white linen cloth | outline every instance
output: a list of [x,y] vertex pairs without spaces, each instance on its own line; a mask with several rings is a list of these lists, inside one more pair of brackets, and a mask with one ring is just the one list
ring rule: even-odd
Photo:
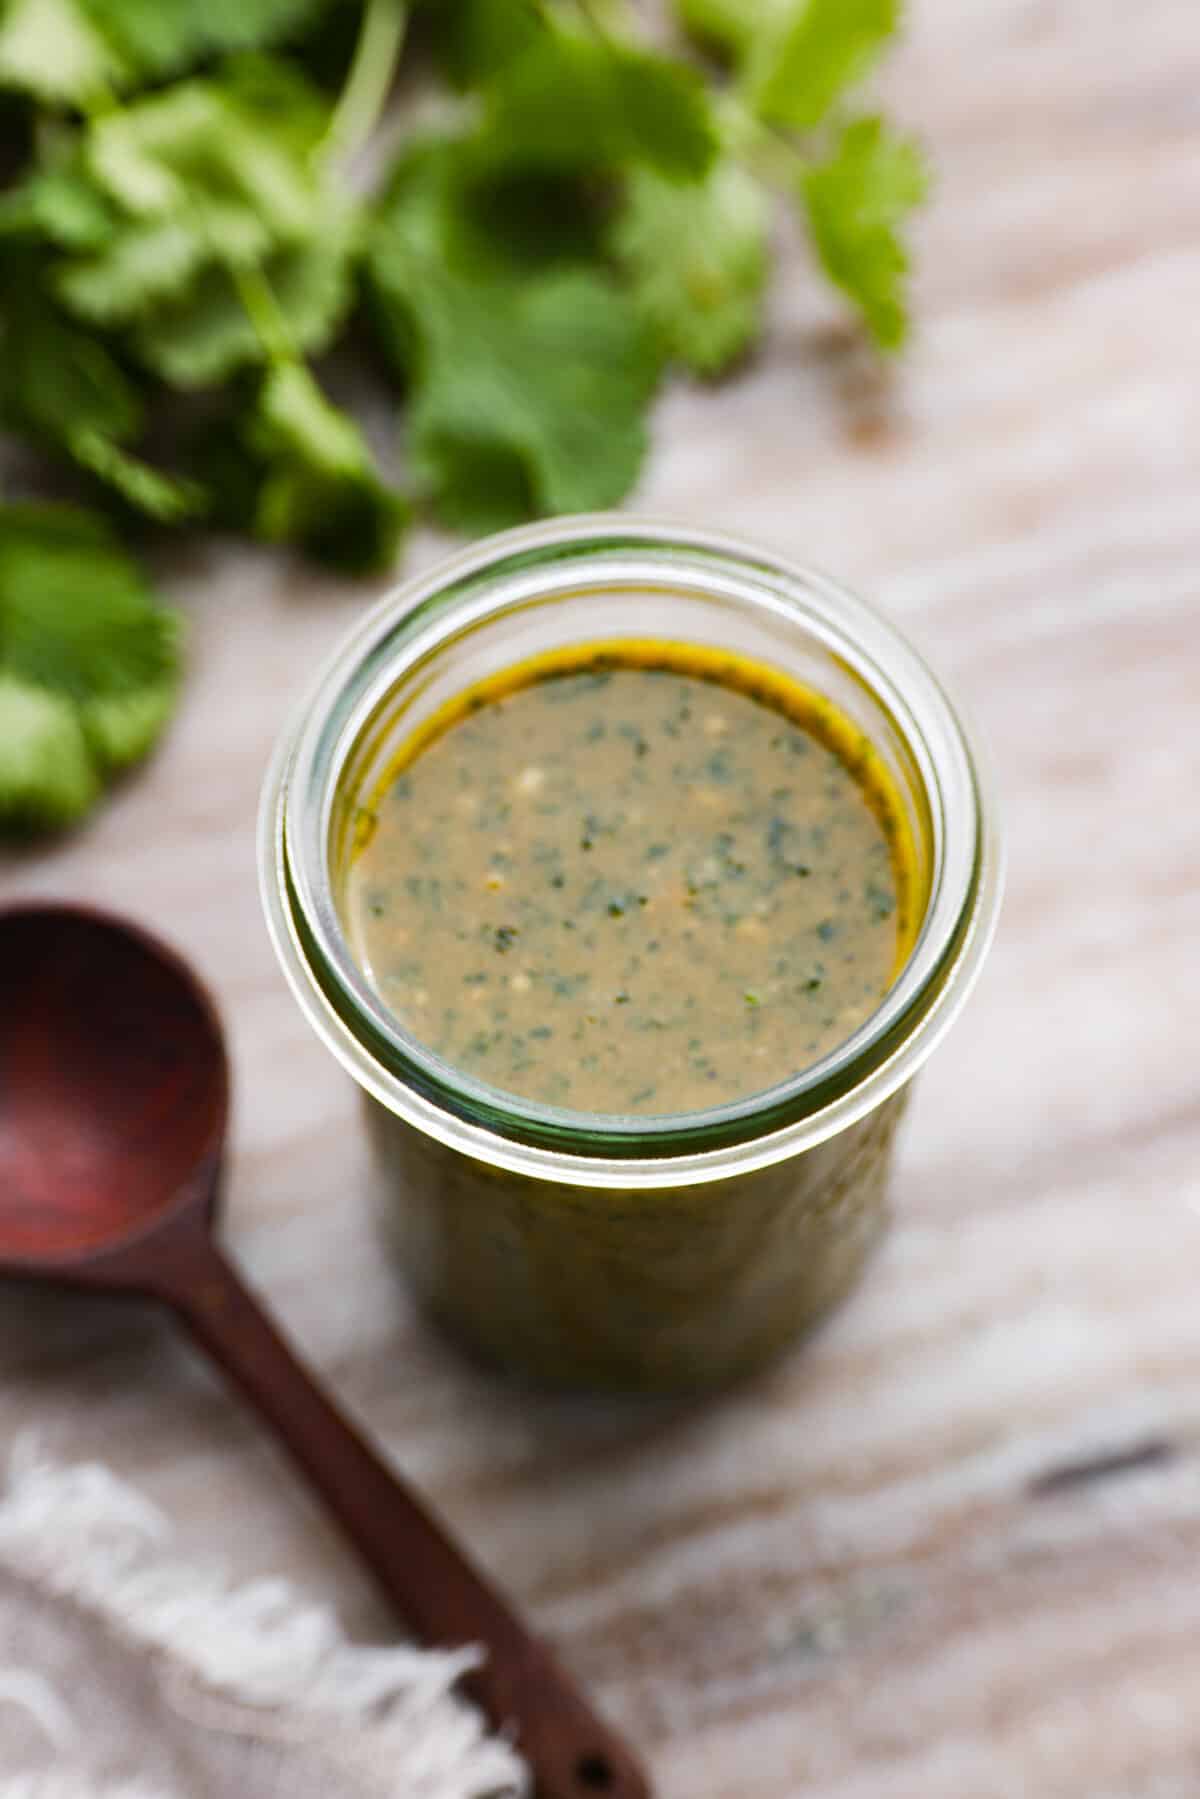
[[216,1571],[173,1557],[167,1521],[138,1494],[99,1465],[57,1469],[19,1449],[0,1499],[0,1799],[496,1799],[527,1793],[526,1775],[516,1755],[452,1689],[477,1652],[356,1646],[347,1642],[330,1613],[274,1579],[232,1590]]

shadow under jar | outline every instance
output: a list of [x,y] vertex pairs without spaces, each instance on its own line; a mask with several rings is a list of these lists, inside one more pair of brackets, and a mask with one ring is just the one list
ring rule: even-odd
[[[912,1078],[961,1007],[985,956],[999,904],[1000,853],[977,758],[941,687],[903,639],[876,612],[832,582],[732,540],[614,515],[563,520],[490,539],[401,587],[376,606],[330,664],[277,750],[265,787],[260,836],[261,881],[269,926],[284,969],[308,1020],[364,1091],[387,1215],[404,1267],[427,1308],[485,1359],[543,1382],[592,1388],[667,1389],[712,1386],[750,1371],[787,1345],[851,1287],[884,1221],[894,1139]],[[347,923],[347,881],[377,794],[403,746],[427,738],[465,693],[536,660],[635,642],[752,665],[815,697],[856,741],[896,806],[906,845],[909,922],[902,961],[873,1013],[809,1067],[797,1022],[796,1066],[765,1089],[676,1114],[580,1112],[522,1097],[440,1057],[384,1001],[356,955]]]

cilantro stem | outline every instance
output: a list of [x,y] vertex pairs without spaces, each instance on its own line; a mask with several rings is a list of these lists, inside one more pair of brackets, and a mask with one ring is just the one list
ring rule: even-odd
[[729,91],[720,97],[717,108],[724,140],[728,150],[736,159],[746,165],[766,184],[791,191],[797,178],[803,175],[812,165],[813,149],[811,143],[799,144],[787,133],[760,120],[736,91]]
[[261,269],[255,266],[231,266],[230,271],[243,307],[270,362],[276,364],[299,361],[287,322],[269,282]]
[[576,9],[593,32],[602,39],[627,37],[632,39],[637,36],[635,16],[625,0],[576,0]]
[[317,152],[319,159],[328,163],[349,161],[370,138],[384,107],[403,46],[408,20],[407,0],[367,0],[349,73]]

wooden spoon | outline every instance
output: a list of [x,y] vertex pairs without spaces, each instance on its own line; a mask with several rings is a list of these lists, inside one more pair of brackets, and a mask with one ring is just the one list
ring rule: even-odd
[[542,1799],[648,1799],[649,1785],[629,1749],[600,1719],[549,1651],[323,1393],[222,1253],[213,1235],[229,1097],[229,1071],[219,1019],[206,990],[182,960],[148,935],[119,919],[85,909],[54,905],[0,910],[0,1274],[151,1297],[169,1305],[279,1437],[418,1638],[443,1647],[480,1642],[488,1659],[465,1683],[497,1728],[509,1729],[534,1771]]

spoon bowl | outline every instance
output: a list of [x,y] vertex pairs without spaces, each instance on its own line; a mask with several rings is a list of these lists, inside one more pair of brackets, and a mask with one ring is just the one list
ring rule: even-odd
[[170,1307],[276,1434],[419,1638],[442,1646],[480,1643],[486,1658],[466,1684],[497,1728],[511,1731],[534,1771],[541,1799],[648,1799],[649,1787],[633,1755],[505,1599],[320,1388],[224,1255],[212,1234],[229,1102],[229,1070],[219,1018],[202,984],[178,956],[136,926],[90,909],[51,905],[0,909],[0,1274],[154,1297]]
[[98,1252],[111,1252],[192,1205],[197,1188],[214,1204],[229,1101],[228,1065],[218,1016],[202,984],[180,959],[145,933],[100,913],[63,905],[0,912],[0,1235],[0,1258],[15,1272],[20,1264],[55,1266],[62,1278],[81,1277]]

